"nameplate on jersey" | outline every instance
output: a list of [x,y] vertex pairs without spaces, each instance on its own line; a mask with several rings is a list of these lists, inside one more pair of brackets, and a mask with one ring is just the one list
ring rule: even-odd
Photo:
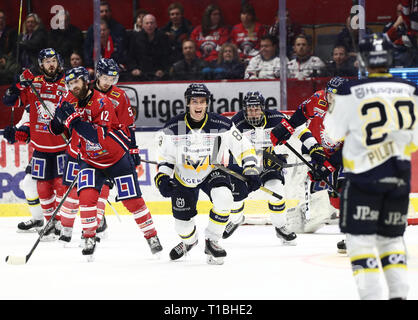
[[131,198],[137,196],[137,192],[134,180],[134,176],[131,174],[123,176],[115,177],[115,180],[114,178],[117,188],[118,196],[118,200],[122,200]]
[[85,168],[87,169],[83,169],[80,173],[78,181],[78,188],[79,190],[83,188],[91,187],[95,187],[95,170],[91,168]]
[[76,177],[79,171],[79,167],[78,163],[70,161],[69,160],[67,167],[67,169],[65,175],[65,180],[68,182],[72,182]]
[[35,178],[43,179],[45,178],[45,174],[46,160],[41,158],[37,158],[33,157],[32,160],[32,176]]

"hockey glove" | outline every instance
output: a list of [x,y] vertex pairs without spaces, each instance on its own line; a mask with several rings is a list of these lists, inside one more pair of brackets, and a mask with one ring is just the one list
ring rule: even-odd
[[271,131],[270,136],[271,141],[273,144],[275,146],[279,144],[284,144],[291,136],[294,132],[295,131],[292,125],[284,118],[283,118],[279,124]]
[[325,161],[322,165],[316,164],[314,164],[315,171],[310,170],[308,173],[310,180],[314,182],[319,181],[326,180],[328,176],[336,170],[336,168],[331,165],[328,161]]
[[16,141],[15,135],[16,133],[16,127],[8,126],[6,127],[5,128],[3,134],[4,137],[9,144],[14,144]]
[[80,120],[80,113],[76,112],[73,105],[66,101],[64,101],[61,105],[60,107],[56,108],[55,114],[54,117],[55,118],[62,124],[67,128],[69,128],[72,122],[74,122]]
[[22,90],[27,87],[31,87],[30,86],[34,79],[34,75],[32,73],[29,69],[27,69],[20,75],[19,80],[20,82],[16,85],[18,89]]
[[141,159],[139,155],[139,150],[136,146],[136,148],[133,148],[129,150],[129,152],[134,162],[135,166],[135,167],[140,165],[141,163]]
[[313,162],[318,165],[322,166],[327,159],[324,149],[321,145],[317,144],[316,144],[309,149],[309,154]]
[[171,197],[175,188],[177,185],[173,179],[171,178],[166,174],[160,172],[154,177],[155,184],[163,197]]
[[17,141],[24,142],[26,143],[29,142],[30,136],[30,129],[29,125],[31,125],[27,122],[16,130],[15,137]]
[[261,187],[262,183],[260,177],[259,178],[259,173],[257,169],[255,167],[251,166],[252,167],[248,167],[243,170],[243,175],[247,180],[247,185],[250,193],[251,192],[258,190]]
[[282,166],[287,163],[286,157],[285,156],[280,154],[280,155],[275,154],[274,151],[269,152],[269,148],[263,150],[263,169],[266,170],[280,170],[284,167]]

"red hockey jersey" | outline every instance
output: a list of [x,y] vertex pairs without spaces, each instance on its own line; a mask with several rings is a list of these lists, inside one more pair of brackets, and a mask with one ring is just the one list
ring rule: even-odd
[[220,48],[223,44],[229,40],[229,31],[226,27],[222,27],[212,30],[208,35],[204,36],[202,33],[202,29],[200,25],[194,28],[190,36],[191,40],[195,41],[197,47],[196,50],[196,55],[201,58],[207,61],[213,61],[217,59]]
[[308,127],[315,139],[321,144],[328,156],[332,155],[334,153],[341,148],[342,144],[341,142],[335,142],[326,136],[324,129],[323,120],[328,109],[328,103],[325,97],[325,90],[321,90],[314,93],[310,98],[306,100],[299,106],[302,110],[307,120]]
[[[48,128],[52,118],[39,101],[37,97],[30,87],[26,87],[21,91],[20,98],[16,103],[25,106],[30,105],[29,109],[30,125],[30,142],[35,150],[42,152],[53,153],[64,151],[67,146],[64,140],[61,136],[57,136],[51,133]],[[67,92],[65,84],[64,77],[61,78],[55,82],[49,82],[45,80],[45,75],[35,77],[32,83],[52,115],[54,115],[57,104]]]
[[111,101],[103,94],[96,90],[93,90],[93,94],[85,107],[80,107],[78,101],[68,101],[74,105],[76,111],[81,115],[81,120],[93,124],[97,131],[98,139],[98,143],[93,142],[83,136],[83,132],[76,133],[73,129],[72,136],[72,143],[76,144],[78,142],[81,159],[96,168],[103,169],[111,166],[118,162],[129,149],[127,141],[129,141],[129,134],[124,130],[119,129],[119,122]]
[[131,127],[135,121],[135,117],[131,106],[130,101],[126,94],[124,90],[115,86],[113,86],[104,94],[109,98],[112,103],[114,107],[115,112],[119,122],[127,127]]

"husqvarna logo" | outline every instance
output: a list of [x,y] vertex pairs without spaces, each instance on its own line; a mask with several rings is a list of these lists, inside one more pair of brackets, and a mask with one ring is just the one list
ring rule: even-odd
[[185,206],[185,202],[184,198],[177,198],[176,201],[176,206],[179,208],[183,208]]

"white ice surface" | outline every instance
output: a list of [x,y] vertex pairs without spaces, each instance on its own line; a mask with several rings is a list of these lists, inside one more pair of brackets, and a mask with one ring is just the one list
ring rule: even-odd
[[[0,299],[61,299],[170,300],[204,300],[209,299],[232,300],[354,300],[358,299],[348,257],[336,253],[336,243],[344,238],[336,225],[325,226],[314,234],[298,234],[297,246],[283,246],[276,237],[273,226],[241,226],[231,238],[220,241],[228,253],[223,266],[207,265],[204,251],[204,229],[207,223],[208,215],[198,215],[196,219],[199,236],[199,245],[192,250],[187,258],[174,262],[169,260],[169,251],[180,241],[174,230],[172,217],[168,215],[154,215],[154,221],[164,249],[159,259],[152,256],[146,242],[131,216],[121,215],[122,223],[113,214],[107,217],[108,223],[107,238],[98,245],[94,262],[87,262],[79,247],[81,229],[77,218],[70,248],[63,248],[59,242],[41,242],[26,265],[6,265],[5,258],[9,255],[25,256],[35,243],[38,235],[16,233],[16,224],[28,217],[0,218]],[[405,238],[409,254],[408,258],[410,286],[409,299],[418,299],[418,226],[409,226],[406,231]],[[94,293],[87,289],[94,287]]]

